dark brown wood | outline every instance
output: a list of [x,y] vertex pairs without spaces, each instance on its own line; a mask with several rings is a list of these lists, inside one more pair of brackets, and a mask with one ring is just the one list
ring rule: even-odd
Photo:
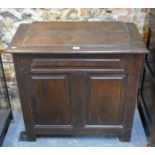
[[25,24],[20,26],[10,46],[7,51],[13,53],[13,56],[23,113],[26,130],[26,132],[21,134],[21,139],[28,140],[35,140],[35,136],[40,135],[113,135],[120,136],[121,141],[129,141],[131,136],[132,125],[138,89],[139,78],[144,56],[147,51],[143,42],[134,24],[129,23],[127,24],[119,22],[57,22],[41,23]]
[[84,53],[109,53],[113,54],[113,50],[116,53],[131,54],[148,52],[145,48],[145,44],[141,41],[141,37],[137,30],[135,25],[133,23],[129,23],[115,22],[46,22],[48,23],[42,22],[35,22],[31,24],[22,24],[18,29],[18,33],[16,33],[14,38],[7,51],[13,53],[27,53],[31,54],[35,52],[36,53],[45,53],[43,54],[52,53],[62,53],[66,54],[67,53],[71,54],[71,53],[75,54]]
[[122,121],[122,112],[124,96],[123,94],[124,90],[125,82],[124,77],[125,79],[125,75],[118,75],[110,74],[112,75],[96,74],[88,74],[88,99],[87,103],[88,105],[87,119],[87,123],[90,125],[120,125]]
[[145,58],[145,62],[143,66],[143,71],[140,90],[139,91],[139,100],[138,98],[139,106],[138,104],[140,114],[143,124],[146,134],[148,138],[148,143],[151,144],[155,144],[155,94],[154,96],[155,88],[155,9],[151,9],[151,11],[149,17],[149,27],[150,31],[148,41],[148,45],[147,45],[150,52]]
[[[124,130],[121,136],[121,140],[124,141],[129,141],[131,137],[132,125],[134,114],[135,106],[137,102],[138,88],[138,86],[140,82],[140,75],[143,61],[144,57],[144,55],[136,55],[128,57],[128,61],[127,61],[126,65],[128,72],[128,79],[125,92],[125,99],[127,100],[123,101],[127,103],[126,107],[124,107],[124,111],[123,124]],[[139,72],[136,71],[139,70]],[[133,65],[134,64],[136,65]]]

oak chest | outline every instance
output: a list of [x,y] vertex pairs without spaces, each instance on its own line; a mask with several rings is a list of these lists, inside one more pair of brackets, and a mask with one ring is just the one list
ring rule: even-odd
[[122,141],[129,141],[131,136],[132,125],[136,102],[140,73],[144,55],[147,51],[143,42],[134,24],[118,22],[51,22],[47,23],[43,22],[35,22],[31,24],[24,24],[20,25],[11,44],[7,51],[12,53],[14,62],[22,108],[26,131],[20,135],[22,139],[29,140],[35,140],[37,135],[114,135],[119,136]]

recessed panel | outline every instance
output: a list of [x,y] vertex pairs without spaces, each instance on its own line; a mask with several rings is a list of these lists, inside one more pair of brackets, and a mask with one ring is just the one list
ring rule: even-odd
[[88,90],[88,110],[87,123],[91,125],[117,125],[121,124],[121,120],[123,104],[123,98],[122,98],[124,90],[123,92],[123,90],[124,76],[122,75],[117,76],[93,75],[89,75],[89,79],[88,81],[89,85]]
[[60,125],[70,124],[70,107],[69,102],[68,85],[68,81],[66,75],[48,75],[44,76],[38,75],[39,76],[34,75],[36,76],[32,76],[32,93],[31,91],[33,101],[32,105],[34,113],[35,122],[36,124],[40,124],[49,125],[47,124],[53,125],[57,125],[62,124]]

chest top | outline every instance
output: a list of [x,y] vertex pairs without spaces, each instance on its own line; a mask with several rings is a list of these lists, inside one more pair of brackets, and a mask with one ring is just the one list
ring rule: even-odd
[[142,53],[147,53],[146,47],[139,34],[135,25],[131,23],[113,22],[35,22],[31,24],[21,24],[18,29],[10,45],[7,50],[8,52],[15,53],[70,53],[74,54],[75,53],[131,53],[135,54]]

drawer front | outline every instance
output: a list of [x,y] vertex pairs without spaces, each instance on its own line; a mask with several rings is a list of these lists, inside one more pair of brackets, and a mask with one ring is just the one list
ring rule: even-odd
[[66,69],[78,69],[90,68],[94,69],[107,68],[123,68],[124,66],[124,59],[120,57],[116,56],[117,57],[111,56],[103,56],[95,58],[91,57],[77,57],[75,56],[71,58],[67,57],[68,56],[61,58],[57,58],[59,57],[54,58],[50,58],[50,54],[49,57],[42,57],[32,58],[31,65],[31,69]]

